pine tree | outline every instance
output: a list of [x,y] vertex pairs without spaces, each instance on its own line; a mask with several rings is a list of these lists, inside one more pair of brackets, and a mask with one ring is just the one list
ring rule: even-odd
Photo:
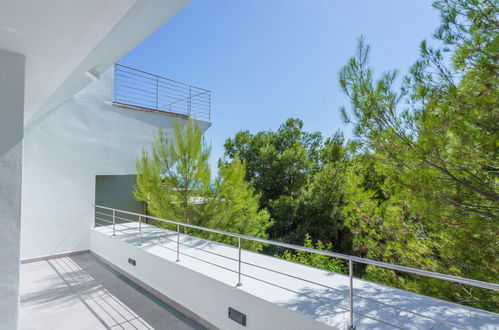
[[[244,165],[237,159],[229,163],[219,162],[219,173],[212,185],[208,161],[211,149],[204,144],[201,130],[194,121],[188,120],[183,126],[181,122],[175,122],[173,136],[168,136],[167,132],[160,129],[156,135],[150,153],[144,151],[141,158],[137,160],[137,183],[135,187],[135,196],[138,200],[146,202],[148,211],[151,215],[162,218],[262,238],[267,238],[266,230],[270,224],[268,211],[259,209],[259,196],[255,191],[250,182],[245,181],[246,173]],[[237,243],[234,237],[218,235],[204,231],[184,229],[185,233],[229,244]],[[252,241],[243,241],[243,249],[260,250],[263,245]],[[173,229],[169,224],[157,224],[162,227]]]
[[[383,73],[378,78],[368,64],[370,48],[361,38],[357,51],[340,72],[340,85],[352,104],[350,111],[341,110],[348,121],[351,116],[357,144],[375,165],[369,169],[360,164],[347,173],[347,205],[344,209],[345,223],[354,233],[354,245],[358,252],[369,257],[400,264],[490,282],[496,281],[499,273],[497,248],[499,224],[498,133],[499,112],[497,105],[499,100],[498,27],[499,8],[494,1],[440,0],[434,2],[434,7],[440,11],[442,22],[435,34],[435,46],[431,47],[424,41],[421,45],[421,56],[403,79],[399,89],[397,82],[398,73],[394,70]],[[366,271],[369,278],[429,295],[433,295],[477,307],[497,311],[499,295],[495,292],[432,279],[423,279],[369,266]]]
[[[219,162],[219,174],[212,188],[212,194],[210,202],[205,208],[203,223],[207,226],[213,228],[218,228],[228,231],[261,238],[267,238],[267,229],[271,224],[267,210],[259,208],[259,203],[260,195],[256,194],[251,182],[245,181],[246,173],[244,164],[236,158],[229,163]],[[230,237],[210,234],[207,238],[222,241],[228,244],[236,244],[237,239]],[[257,251],[261,250],[262,244],[252,241],[247,241],[243,240],[242,244],[245,249]]]
[[183,126],[179,120],[174,123],[173,137],[169,137],[166,131],[160,129],[156,135],[153,144],[151,153],[144,151],[141,158],[137,162],[137,182],[135,194],[136,199],[147,202],[148,213],[166,219],[190,223],[195,214],[199,211],[200,205],[193,203],[193,198],[205,196],[210,187],[210,169],[208,161],[211,149],[204,143],[202,132],[197,124],[191,120],[187,120]]

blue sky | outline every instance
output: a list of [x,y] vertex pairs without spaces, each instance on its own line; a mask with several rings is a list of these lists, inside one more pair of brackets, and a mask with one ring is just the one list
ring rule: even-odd
[[438,25],[438,14],[431,6],[431,1],[425,0],[205,0],[193,0],[185,8],[118,62],[146,71],[212,90],[212,126],[205,134],[212,147],[212,168],[216,168],[216,161],[223,156],[225,140],[241,130],[257,131],[275,129],[289,117],[302,118],[306,131],[321,131],[326,138],[340,128],[348,139],[351,129],[342,122],[338,109],[348,103],[338,86],[338,72],[354,52],[358,37],[363,34],[371,47],[371,63],[377,72],[397,68],[403,73],[418,58],[420,40],[429,39]]

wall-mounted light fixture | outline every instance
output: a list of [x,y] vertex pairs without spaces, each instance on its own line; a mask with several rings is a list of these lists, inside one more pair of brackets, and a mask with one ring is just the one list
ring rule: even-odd
[[230,307],[228,309],[228,317],[238,323],[244,326],[246,326],[246,315]]

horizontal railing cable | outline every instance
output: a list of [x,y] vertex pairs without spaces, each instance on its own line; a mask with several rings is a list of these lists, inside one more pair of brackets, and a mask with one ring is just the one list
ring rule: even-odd
[[207,91],[209,91],[209,90],[199,87],[187,84],[173,79],[154,74],[124,65],[122,64],[117,64],[116,62],[115,66],[122,68],[125,68],[130,70],[133,72],[139,72],[144,74],[147,76],[151,76],[160,78],[170,82],[173,82],[177,84],[195,88]]
[[176,113],[201,120],[210,120],[211,116],[211,92],[205,89],[187,84],[171,79],[119,64],[115,64],[114,77],[114,102],[117,104],[134,106],[172,113]]

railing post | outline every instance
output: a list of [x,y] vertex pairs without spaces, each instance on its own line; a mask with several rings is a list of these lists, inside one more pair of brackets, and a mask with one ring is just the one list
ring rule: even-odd
[[348,327],[348,330],[354,330],[355,328],[353,321],[353,261],[349,259],[349,319],[350,323]]
[[115,62],[114,66],[113,75],[113,82],[114,86],[112,95],[114,103],[115,102],[117,102],[116,92],[117,76],[117,65]]
[[192,113],[192,98],[191,100],[192,95],[191,91],[191,87],[189,84],[189,94],[188,111],[188,116],[191,117]]
[[242,285],[241,278],[241,239],[242,238],[238,237],[238,281],[237,286],[241,286]]
[[181,225],[177,224],[177,252],[176,250],[177,254],[176,262],[179,262],[180,261],[179,256],[180,237],[180,226]]
[[115,236],[115,211],[113,208],[112,212],[113,226],[113,236]]
[[160,77],[156,76],[156,110],[159,110],[159,78]]
[[137,245],[141,246],[142,244],[142,240],[141,225],[142,216],[139,216],[139,244]]

